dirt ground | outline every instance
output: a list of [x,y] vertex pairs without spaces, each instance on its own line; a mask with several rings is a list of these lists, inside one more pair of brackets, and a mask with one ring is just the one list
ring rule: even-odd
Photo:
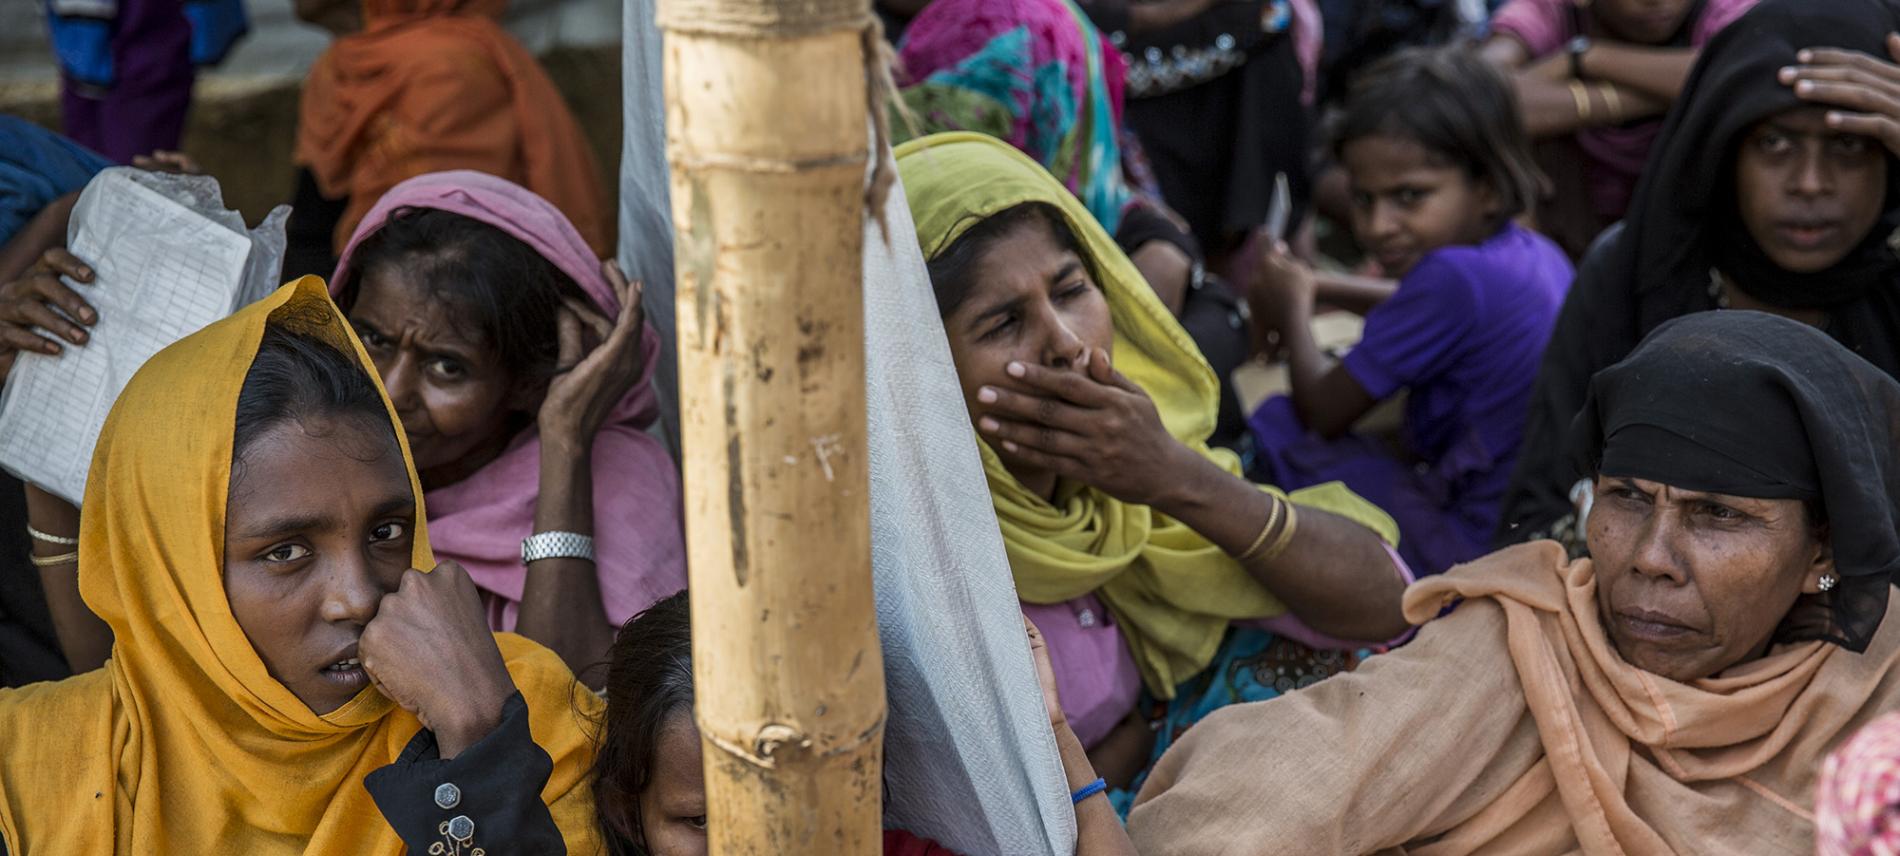
[[[290,161],[297,127],[299,82],[259,83],[205,77],[198,83],[183,149],[221,180],[226,202],[255,224],[275,205],[290,201],[296,172]],[[620,55],[619,46],[591,48],[558,48],[541,59],[582,125],[602,167],[609,197],[617,203],[621,124]],[[12,113],[56,130],[59,126],[57,96],[50,86],[0,87],[0,112]]]

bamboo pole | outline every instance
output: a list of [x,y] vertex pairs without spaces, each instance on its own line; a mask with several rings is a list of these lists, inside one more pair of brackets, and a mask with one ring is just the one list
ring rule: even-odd
[[870,568],[861,277],[867,125],[867,0],[661,0],[669,158],[676,239],[682,434],[698,721],[703,741],[711,852],[717,856],[788,854],[873,856],[881,851],[881,762],[885,703]]

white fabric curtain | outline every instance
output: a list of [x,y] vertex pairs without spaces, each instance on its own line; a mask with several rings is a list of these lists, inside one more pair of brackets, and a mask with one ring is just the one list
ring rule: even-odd
[[678,422],[676,328],[674,297],[674,250],[668,169],[665,148],[665,122],[660,37],[657,27],[655,0],[624,0],[622,53],[623,115],[623,143],[620,173],[618,262],[630,281],[643,282],[645,315],[662,337],[661,359],[653,380],[661,412],[658,427],[672,452],[678,457]]
[[[901,185],[886,208],[891,243],[886,244],[875,220],[866,217],[863,273],[867,338],[867,386],[872,552],[889,710],[885,742],[886,826],[911,831],[969,856],[1065,856],[1075,849],[1073,812],[1022,628],[1018,603],[966,412]],[[645,282],[648,315],[669,344],[660,373],[669,436],[677,437],[673,254],[664,142],[660,38],[654,20],[654,0],[626,0],[624,20],[625,141],[621,171],[620,258],[624,270]]]

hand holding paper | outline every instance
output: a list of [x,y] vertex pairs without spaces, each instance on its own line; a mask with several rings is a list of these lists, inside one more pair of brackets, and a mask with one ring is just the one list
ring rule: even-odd
[[[84,190],[69,222],[68,243],[75,264],[52,264],[63,277],[56,288],[44,278],[32,278],[20,289],[43,298],[18,311],[40,329],[41,347],[20,349],[0,394],[0,467],[75,504],[81,503],[94,445],[114,400],[135,372],[158,351],[276,288],[288,208],[279,207],[255,230],[246,231],[241,216],[223,207],[216,181],[207,177],[166,175],[116,167],[100,173]],[[79,336],[85,346],[49,353],[42,344],[59,337],[75,345],[73,320],[84,321],[86,313],[96,313],[96,322]],[[91,284],[78,286],[83,267],[91,269]],[[49,310],[48,301],[68,316],[63,319]],[[80,305],[67,305],[83,291]]]
[[67,280],[82,285],[93,282],[92,268],[63,248],[55,248],[48,251],[18,279],[0,286],[0,383],[4,383],[18,353],[23,351],[57,356],[64,351],[63,343],[82,347],[90,336],[86,329],[98,321],[96,311]]

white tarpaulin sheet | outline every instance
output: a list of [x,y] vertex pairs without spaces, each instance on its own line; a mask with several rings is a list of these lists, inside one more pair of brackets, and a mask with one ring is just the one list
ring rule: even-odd
[[[1019,608],[971,430],[902,189],[897,187],[886,210],[891,240],[887,246],[874,219],[867,217],[864,259],[872,550],[889,710],[885,747],[886,825],[911,831],[969,856],[1072,854],[1075,838],[1072,807],[1022,629]],[[648,315],[669,344],[675,340],[672,240],[664,143],[659,33],[655,27],[653,0],[626,0],[623,68],[625,127],[621,180],[621,265],[644,283]],[[660,369],[669,432],[677,425],[673,348]]]

